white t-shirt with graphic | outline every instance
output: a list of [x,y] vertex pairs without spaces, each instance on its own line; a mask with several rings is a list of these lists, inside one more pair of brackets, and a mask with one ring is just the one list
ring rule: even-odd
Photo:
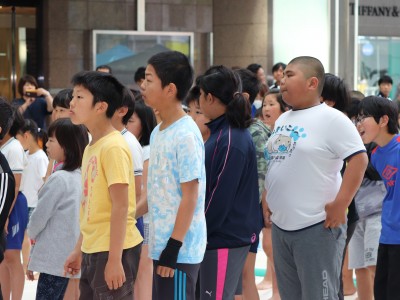
[[364,152],[365,148],[359,135],[353,123],[342,112],[323,104],[306,109],[286,112],[279,117],[275,124],[274,130],[268,141],[265,153],[269,163],[265,184],[267,192],[267,201],[272,214],[272,222],[284,230],[298,230],[315,224],[326,219],[325,205],[334,200],[339,190],[342,180],[340,172],[343,165],[343,160],[359,152]]
[[181,184],[197,179],[199,182],[198,199],[192,221],[179,252],[178,263],[197,264],[203,260],[207,239],[204,209],[205,193],[205,183],[204,146],[201,134],[197,126],[190,116],[184,116],[160,132],[160,124],[152,132],[150,143],[151,150],[148,173],[148,199],[150,232],[149,237],[149,255],[153,260],[158,260],[168,241],[171,236],[182,197]]

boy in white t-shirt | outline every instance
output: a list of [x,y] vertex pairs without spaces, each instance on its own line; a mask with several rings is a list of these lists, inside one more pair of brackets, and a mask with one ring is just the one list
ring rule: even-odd
[[[324,69],[320,61],[312,57],[297,57],[290,62],[284,72],[284,77],[281,82],[281,91],[285,102],[294,108],[279,117],[267,145],[266,151],[269,163],[265,184],[269,209],[265,214],[271,213],[273,248],[278,285],[282,299],[337,299],[342,256],[346,237],[346,210],[360,185],[368,161],[364,146],[352,122],[342,113],[319,102],[324,80]],[[340,173],[344,159],[348,162],[342,181]]]

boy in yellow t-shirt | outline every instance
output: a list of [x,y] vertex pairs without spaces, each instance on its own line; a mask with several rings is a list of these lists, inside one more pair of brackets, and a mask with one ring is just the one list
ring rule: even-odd
[[72,80],[74,87],[73,98],[70,104],[70,114],[73,124],[85,124],[92,136],[92,140],[85,150],[82,162],[82,177],[83,193],[81,202],[80,217],[81,236],[74,250],[67,259],[64,266],[65,272],[73,275],[81,271],[80,287],[81,299],[96,299],[112,297],[120,299],[131,299],[139,261],[142,238],[135,225],[135,214],[136,208],[134,176],[132,168],[132,159],[128,146],[120,133],[113,128],[111,118],[116,110],[122,106],[122,100],[125,87],[110,74],[91,71],[85,71],[75,75]]

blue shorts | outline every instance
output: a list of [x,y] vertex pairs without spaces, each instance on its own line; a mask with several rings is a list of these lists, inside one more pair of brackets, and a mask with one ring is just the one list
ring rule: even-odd
[[29,217],[28,212],[27,199],[23,193],[19,192],[14,206],[9,217],[8,229],[6,250],[22,250],[22,245],[24,238],[25,231],[27,227]]
[[144,228],[143,217],[141,217],[137,219],[137,221],[136,226],[140,233],[143,238],[144,236]]

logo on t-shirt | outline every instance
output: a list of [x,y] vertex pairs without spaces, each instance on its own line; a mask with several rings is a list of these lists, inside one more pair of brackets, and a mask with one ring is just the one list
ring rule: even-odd
[[97,175],[97,160],[96,156],[94,156],[89,159],[86,170],[85,171],[84,178],[84,182],[83,195],[81,203],[82,207],[85,208],[89,194],[93,192],[91,190],[89,192],[89,187],[90,185],[90,189],[92,188],[92,184],[88,185],[90,180],[90,183],[93,183]]
[[397,173],[398,168],[388,165],[386,165],[386,166],[382,173],[382,177],[387,181],[386,183],[387,187],[391,187],[394,186],[395,182],[395,180],[391,178]]
[[266,159],[272,161],[272,160],[279,161],[286,159],[286,157],[290,157],[295,148],[297,143],[300,138],[306,138],[307,134],[305,133],[304,129],[298,126],[286,125],[284,126],[278,126],[273,132],[269,140],[268,141],[267,146],[264,152]]

